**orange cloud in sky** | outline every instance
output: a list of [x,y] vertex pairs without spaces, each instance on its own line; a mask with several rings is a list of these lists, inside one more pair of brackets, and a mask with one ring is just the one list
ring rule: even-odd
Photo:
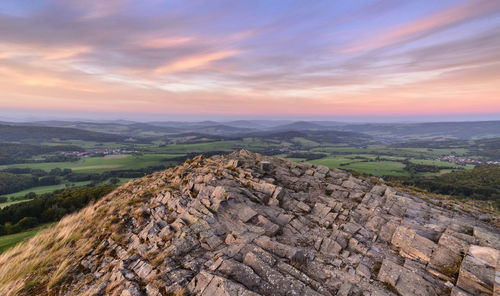
[[163,37],[161,38],[156,38],[148,40],[145,41],[141,43],[142,46],[148,48],[153,48],[157,49],[175,47],[193,41],[193,38],[189,37],[183,37],[175,38]]
[[86,53],[90,52],[92,48],[89,46],[72,46],[74,47],[58,48],[50,48],[43,49],[44,58],[51,60],[63,59],[70,58]]
[[16,44],[2,43],[0,40],[0,59],[3,55],[4,58],[17,56],[24,57],[35,57],[43,59],[51,60],[55,60],[72,58],[91,51],[92,47],[87,45],[65,46],[55,47],[57,46],[48,46],[32,45]]

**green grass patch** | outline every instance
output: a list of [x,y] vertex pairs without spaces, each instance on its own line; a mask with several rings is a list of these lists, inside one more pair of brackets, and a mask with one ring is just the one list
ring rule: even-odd
[[374,162],[354,162],[342,167],[344,168],[355,171],[362,174],[370,174],[376,176],[392,175],[401,176],[406,176],[410,174],[404,170],[405,165],[403,163],[394,161],[376,161]]
[[13,234],[8,235],[0,236],[0,253],[1,253],[10,248],[32,237],[41,230],[52,224],[50,222],[49,224],[45,224],[29,230],[24,232]]
[[310,163],[324,165],[330,168],[330,169],[335,168],[341,168],[341,164],[349,163],[353,162],[353,159],[349,158],[348,157],[344,155],[345,156],[331,156],[320,159],[310,161]]

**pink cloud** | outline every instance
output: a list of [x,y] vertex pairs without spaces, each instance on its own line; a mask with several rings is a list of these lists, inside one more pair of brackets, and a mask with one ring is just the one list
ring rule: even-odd
[[143,41],[140,45],[146,48],[161,49],[175,47],[186,44],[194,40],[190,37],[181,37],[173,38],[167,37],[163,37],[161,38],[155,38]]
[[224,50],[215,52],[199,54],[183,57],[180,58],[172,62],[169,62],[159,67],[154,71],[157,73],[173,73],[186,71],[195,69],[199,69],[204,67],[215,61],[220,60],[236,55],[240,51],[234,50]]
[[416,21],[408,23],[398,28],[373,37],[353,46],[346,48],[341,51],[347,53],[372,50],[402,42],[414,40],[446,28],[451,25],[472,19],[487,13],[500,9],[500,2],[488,0],[473,0],[448,9]]

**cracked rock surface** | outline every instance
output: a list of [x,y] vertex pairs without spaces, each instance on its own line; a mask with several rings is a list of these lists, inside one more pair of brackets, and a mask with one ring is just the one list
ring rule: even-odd
[[[208,158],[198,157],[179,166],[129,183],[94,205],[96,212],[106,207],[117,216],[112,225],[95,229],[96,236],[93,247],[79,257],[75,256],[67,276],[54,286],[43,290],[62,295],[301,295],[500,295],[500,230],[462,211],[457,211],[396,190],[379,181],[374,184],[369,179],[353,176],[347,172],[305,163],[295,163],[281,159],[262,156],[242,150],[228,155]],[[114,199],[126,200],[119,204],[112,204]]]

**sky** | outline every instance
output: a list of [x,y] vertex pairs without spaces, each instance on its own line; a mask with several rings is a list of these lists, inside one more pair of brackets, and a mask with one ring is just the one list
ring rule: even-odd
[[144,0],[1,0],[0,5],[0,118],[71,118],[158,120],[190,120],[254,118],[283,119],[287,118],[355,121],[500,120],[500,1],[492,0],[428,0],[330,1],[202,0],[176,1]]

